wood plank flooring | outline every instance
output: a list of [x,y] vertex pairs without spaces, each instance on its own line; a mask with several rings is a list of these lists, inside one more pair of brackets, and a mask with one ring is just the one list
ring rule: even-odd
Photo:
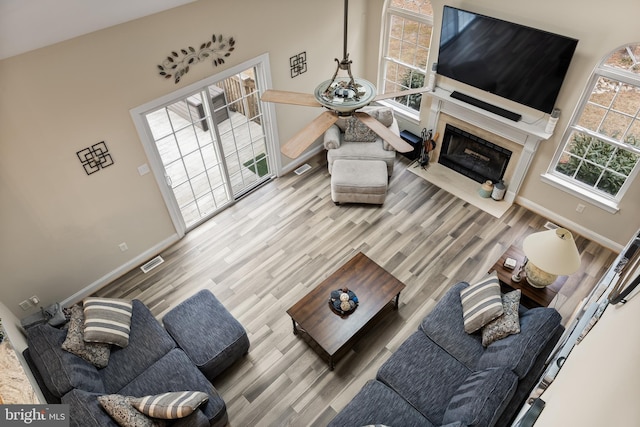
[[[471,281],[482,276],[511,244],[520,244],[526,235],[542,229],[546,219],[514,204],[500,220],[438,188],[406,170],[407,160],[398,155],[385,206],[349,205],[334,206],[330,197],[330,180],[324,152],[313,158],[311,171],[299,176],[292,173],[268,183],[193,231],[162,254],[165,262],[148,274],[134,270],[96,293],[101,296],[137,298],[148,304],[159,319],[170,309],[202,288],[209,288],[245,327],[251,342],[249,354],[213,382],[227,404],[230,426],[324,426],[353,397],[367,380],[374,378],[378,368],[417,327],[419,323],[449,287],[461,280]],[[294,335],[286,310],[359,251],[363,252],[406,285],[398,310],[390,313],[342,359],[333,372],[304,341]],[[585,268],[570,281],[553,304],[566,321],[615,258],[615,253],[579,236],[575,236]]]

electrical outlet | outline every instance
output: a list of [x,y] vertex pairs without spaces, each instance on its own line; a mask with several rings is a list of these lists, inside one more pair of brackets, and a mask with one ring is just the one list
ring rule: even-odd
[[31,302],[29,300],[25,300],[21,302],[20,301],[19,305],[22,310],[25,311],[29,309],[33,306]]
[[143,176],[149,173],[151,171],[147,163],[143,164],[138,167],[138,171],[140,176]]
[[119,243],[119,247],[122,252],[129,250],[128,249],[128,247],[126,243],[124,242],[120,244]]
[[32,304],[35,306],[39,305],[40,301],[38,297],[34,295],[35,296],[30,297],[29,300],[31,303]]
[[578,204],[576,208],[576,212],[581,213],[583,213],[585,208],[586,208],[586,206],[582,204]]

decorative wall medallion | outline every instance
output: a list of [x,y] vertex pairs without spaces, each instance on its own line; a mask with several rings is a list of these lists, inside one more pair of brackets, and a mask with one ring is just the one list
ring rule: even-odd
[[105,168],[115,163],[114,162],[111,156],[108,152],[108,149],[105,142],[103,141],[81,150],[76,153],[87,175],[97,172],[102,168]]
[[168,79],[173,77],[176,84],[180,81],[181,77],[189,71],[190,65],[206,60],[208,58],[213,57],[212,65],[217,66],[225,63],[224,58],[228,57],[234,49],[235,41],[233,37],[226,38],[221,35],[217,36],[214,34],[211,40],[201,44],[198,50],[190,46],[185,49],[181,49],[180,52],[173,51],[158,67],[160,75]]
[[290,59],[291,75],[291,79],[307,71],[306,55],[306,51],[301,53],[300,53],[291,57]]

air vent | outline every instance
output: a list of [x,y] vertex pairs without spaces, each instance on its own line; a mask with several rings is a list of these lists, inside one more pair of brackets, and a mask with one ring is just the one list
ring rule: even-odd
[[305,163],[305,164],[294,170],[294,173],[298,174],[296,175],[301,175],[311,169],[311,167],[310,165]]
[[164,259],[160,256],[156,256],[156,257],[152,259],[140,267],[141,270],[145,273],[147,273],[155,268],[164,262]]
[[547,221],[544,226],[545,228],[550,230],[554,230],[559,228],[559,226],[551,222]]

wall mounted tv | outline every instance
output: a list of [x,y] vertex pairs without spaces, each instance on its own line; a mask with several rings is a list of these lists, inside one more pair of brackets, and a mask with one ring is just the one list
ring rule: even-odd
[[444,6],[437,70],[439,74],[494,94],[547,113],[552,111],[576,47],[578,40],[448,6]]

